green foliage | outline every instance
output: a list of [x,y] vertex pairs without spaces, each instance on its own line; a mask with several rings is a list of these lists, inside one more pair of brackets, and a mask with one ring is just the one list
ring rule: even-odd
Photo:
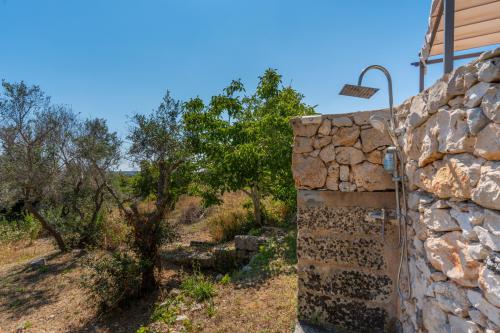
[[281,77],[275,70],[268,69],[261,78],[255,93],[249,96],[245,95],[243,84],[239,81],[234,81],[219,95],[213,96],[209,104],[205,105],[199,97],[186,102],[187,111],[184,117],[189,139],[199,157],[199,181],[204,187],[204,199],[209,204],[217,203],[221,194],[228,191],[246,190],[259,199],[261,194],[270,194],[290,205],[295,201],[295,193],[291,172],[291,160],[293,137],[289,122],[292,117],[314,114],[313,108],[303,103],[303,96],[289,86],[282,86]]
[[219,283],[222,285],[228,285],[231,281],[231,276],[229,274],[225,274],[222,278]]
[[199,302],[207,300],[212,298],[216,294],[215,286],[207,277],[197,271],[195,274],[185,277],[182,282],[181,286],[181,290],[188,296],[194,299]]
[[90,293],[91,297],[95,300],[104,308],[113,308],[121,305],[138,296],[140,291],[142,266],[147,265],[127,253],[116,252],[102,257],[92,256],[88,257],[84,265],[86,270],[82,277],[82,284]]
[[266,244],[261,246],[258,253],[253,257],[248,265],[250,269],[240,271],[236,276],[236,278],[241,279],[250,278],[271,276],[282,273],[287,273],[293,271],[297,261],[296,250],[296,231],[292,230],[284,237],[270,239]]
[[23,220],[14,221],[0,220],[0,244],[6,244],[24,240],[31,241],[35,240],[38,236],[41,230],[41,226],[39,222],[35,220],[31,214],[25,214]]
[[135,332],[138,333],[152,333],[154,332],[147,327],[143,326],[142,326]]
[[179,307],[181,303],[179,298],[172,299],[168,299],[160,304],[156,306],[150,318],[152,322],[160,321],[170,325],[174,324],[177,316],[180,312]]

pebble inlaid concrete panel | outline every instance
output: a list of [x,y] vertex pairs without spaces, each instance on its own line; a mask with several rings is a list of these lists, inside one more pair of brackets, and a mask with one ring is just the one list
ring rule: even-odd
[[327,295],[334,295],[370,301],[382,302],[386,302],[390,300],[391,293],[393,292],[392,280],[386,275],[377,276],[373,274],[365,273],[354,270],[342,270],[334,269],[321,271],[321,270],[312,265],[302,271],[301,278],[302,287],[309,289],[309,291]]
[[314,294],[307,291],[303,291],[299,298],[299,312],[301,318],[306,318],[310,321],[322,323],[325,327],[333,329],[337,332],[355,332],[378,333],[386,332],[385,328],[390,325],[387,322],[387,312],[384,308],[368,306],[366,302],[353,300],[343,299],[333,296],[325,294],[321,295]]
[[379,236],[381,228],[379,223],[364,223],[365,217],[370,210],[359,207],[323,207],[322,209],[318,209],[315,207],[298,207],[298,227],[302,229],[315,230],[324,229],[331,233],[336,233],[346,235],[352,235],[359,234],[369,236]]
[[299,234],[297,249],[299,259],[307,259],[345,266],[354,266],[371,269],[377,271],[386,267],[383,256],[379,255],[383,250],[383,245],[381,241],[370,239],[355,239],[351,240],[341,239],[334,239],[330,237]]
[[388,245],[397,243],[396,230],[392,222],[386,221],[384,238],[382,234],[382,224],[380,220],[370,218],[370,214],[384,207],[389,213],[394,208],[393,193],[357,192],[355,197],[350,193],[342,193],[330,191],[314,191],[300,190],[298,197],[298,239],[297,250],[299,261],[298,267],[299,287],[299,319],[318,323],[337,332],[391,332],[391,326],[397,314],[397,299],[395,291],[395,279],[397,263],[397,250],[390,250]]

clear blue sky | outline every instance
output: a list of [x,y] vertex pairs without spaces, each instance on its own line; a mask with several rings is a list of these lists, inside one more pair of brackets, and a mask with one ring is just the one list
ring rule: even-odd
[[[219,92],[233,79],[241,78],[249,90],[254,88],[258,77],[268,67],[279,69],[286,83],[290,83],[306,96],[306,102],[317,107],[319,113],[340,113],[386,107],[386,84],[381,73],[374,72],[367,75],[366,84],[383,88],[372,100],[359,100],[337,95],[345,82],[355,83],[361,68],[374,63],[388,67],[393,76],[396,104],[416,93],[418,88],[418,70],[408,64],[416,60],[426,31],[430,0],[401,1],[333,0],[298,1],[294,0],[103,0],[0,0],[0,78],[10,81],[24,80],[28,83],[40,85],[56,102],[70,105],[83,116],[105,117],[111,128],[123,136],[127,129],[127,116],[135,112],[147,112],[157,106],[165,90],[169,89],[177,99],[199,96],[205,99]],[[426,82],[433,82],[442,71],[442,65],[433,65]]]

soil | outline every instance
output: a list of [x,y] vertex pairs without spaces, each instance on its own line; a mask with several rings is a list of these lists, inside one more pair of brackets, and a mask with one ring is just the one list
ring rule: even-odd
[[[136,332],[142,325],[147,325],[155,305],[165,299],[167,292],[179,285],[181,268],[166,264],[161,273],[161,287],[158,292],[140,300],[134,302],[124,309],[106,313],[100,313],[96,305],[89,298],[86,291],[80,284],[82,269],[83,253],[76,251],[60,255],[49,240],[43,239],[12,252],[18,254],[0,258],[0,333],[21,332],[54,332],[88,332],[105,333]],[[217,284],[217,295],[212,299],[213,309],[210,313],[205,310],[208,304],[202,304],[198,310],[187,313],[193,324],[192,332],[292,332],[296,316],[296,274],[278,276],[265,280],[248,284],[229,283],[225,285]],[[191,240],[209,241],[210,237],[202,221],[182,228],[180,244],[188,244]],[[41,268],[34,267],[29,263],[42,256],[46,259],[46,265]]]

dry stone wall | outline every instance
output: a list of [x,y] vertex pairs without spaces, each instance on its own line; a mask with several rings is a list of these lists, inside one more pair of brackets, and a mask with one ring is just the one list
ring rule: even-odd
[[334,116],[328,115],[297,118],[292,120],[295,139],[292,162],[294,178],[298,190],[298,236],[299,318],[339,332],[393,332],[398,315],[397,296],[395,289],[395,280],[398,256],[396,251],[389,249],[388,245],[397,243],[396,221],[388,220],[384,226],[370,216],[384,208],[389,213],[395,206],[394,184],[390,176],[382,168],[382,156],[391,142],[389,137],[373,129],[369,122],[369,115],[376,113],[387,117],[388,110],[371,111]]
[[[445,76],[424,92],[409,99],[395,109],[398,139],[405,161],[405,176],[407,180],[409,273],[411,281],[411,296],[401,302],[396,295],[395,270],[399,254],[380,233],[380,223],[369,218],[370,214],[390,205],[391,200],[380,202],[382,194],[389,195],[394,188],[391,176],[383,171],[382,158],[388,146],[392,144],[390,138],[370,126],[369,117],[375,114],[388,118],[388,110],[304,117],[291,120],[295,138],[292,163],[294,178],[298,193],[299,318],[344,332],[396,332],[395,315],[405,333],[487,333],[500,332],[500,49],[484,53],[476,60]],[[395,223],[388,223],[388,240],[395,232]]]
[[500,113],[500,49],[484,54],[474,62],[458,68],[452,73],[444,77],[427,90],[403,103],[396,111],[399,128],[405,132],[399,139],[406,158],[406,174],[410,191],[408,196],[409,216],[409,263],[412,286],[412,297],[403,304],[402,320],[404,324],[404,332],[452,333],[457,332],[500,332]]
[[298,189],[324,189],[345,192],[379,191],[392,190],[394,185],[390,175],[385,172],[382,166],[382,158],[385,151],[391,143],[390,137],[372,128],[369,122],[370,115],[377,114],[388,117],[388,110],[379,110],[340,115],[321,115],[296,118],[291,121],[295,139],[292,162],[295,184]]

